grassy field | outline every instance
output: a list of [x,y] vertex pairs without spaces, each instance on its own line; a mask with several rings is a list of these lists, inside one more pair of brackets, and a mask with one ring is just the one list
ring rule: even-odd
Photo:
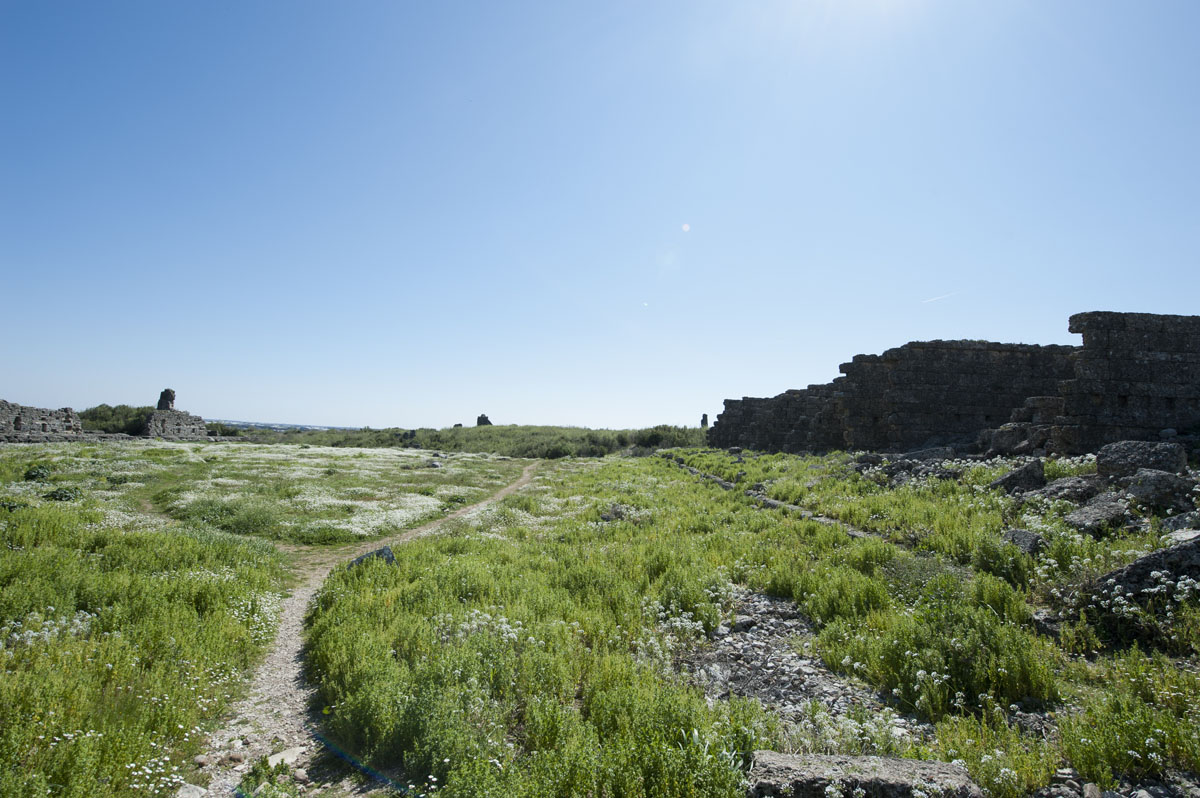
[[250,433],[255,441],[345,447],[402,447],[459,452],[489,453],[524,458],[598,457],[628,450],[639,450],[644,453],[660,448],[703,445],[704,429],[661,425],[653,428],[616,430],[524,425],[486,425],[440,429],[324,430],[291,430],[281,433],[256,431]]
[[284,559],[265,541],[238,537],[195,523],[173,523],[140,513],[106,495],[152,477],[162,463],[145,449],[128,457],[87,456],[77,447],[6,447],[0,455],[0,623],[0,793],[6,796],[87,796],[171,794],[181,781],[180,768],[203,741],[202,727],[222,710],[237,688],[242,671],[256,661],[273,635],[276,609],[285,578]]
[[[709,633],[732,613],[736,585],[793,599],[818,626],[814,645],[832,670],[884,692],[897,710],[935,723],[935,733],[902,749],[908,755],[961,760],[993,795],[1016,797],[1045,784],[1056,767],[1068,764],[1101,784],[1176,767],[1195,770],[1200,763],[1200,729],[1186,707],[1200,699],[1196,675],[1161,655],[1107,648],[1095,630],[1081,622],[1057,641],[1037,633],[1031,613],[1081,579],[1160,544],[1153,532],[1098,543],[1063,530],[1060,506],[1015,508],[1012,501],[982,487],[1007,466],[971,464],[960,481],[924,480],[893,490],[847,468],[847,458],[770,457],[737,464],[729,455],[693,451],[684,460],[746,482],[770,480],[768,491],[880,533],[878,538],[852,539],[840,528],[755,508],[746,497],[697,479],[661,458],[570,465],[541,478],[539,490],[511,498],[501,511],[406,547],[398,567],[374,566],[332,576],[311,615],[312,657],[335,736],[379,765],[403,768],[417,788],[449,795],[736,795],[737,769],[755,746],[812,749],[812,740],[785,727],[752,702],[708,704],[673,668],[676,652],[705,644]],[[1053,542],[1038,561],[1003,543],[999,532],[1007,516],[1040,527]],[[1057,731],[1048,738],[1023,732],[1017,717],[1040,716]],[[1181,622],[1177,655],[1200,646],[1194,627]],[[1055,465],[1066,473],[1093,467],[1082,461]],[[1176,617],[1194,616],[1195,601],[1188,599]],[[854,739],[842,744],[856,752],[873,747]]]
[[[921,478],[892,486],[884,468],[853,469],[849,457],[744,456],[691,448],[643,458],[559,459],[543,464],[533,485],[396,549],[397,561],[334,570],[309,610],[307,653],[327,734],[350,753],[405,780],[415,794],[565,796],[732,796],[741,794],[742,770],[754,748],[835,753],[878,753],[961,761],[993,796],[1015,798],[1046,784],[1056,768],[1068,766],[1100,784],[1200,766],[1199,595],[1176,589],[1155,612],[1129,618],[1156,647],[1127,646],[1087,608],[1071,616],[1079,590],[1097,575],[1163,545],[1159,518],[1099,540],[1076,533],[1063,522],[1064,503],[1019,502],[985,487],[1013,463],[944,463],[957,478]],[[240,444],[15,445],[0,450],[0,659],[0,795],[167,795],[208,727],[271,639],[288,563],[271,542],[334,544],[383,536],[441,517],[514,481],[525,463],[499,456],[419,450]],[[878,691],[892,711],[925,722],[925,732],[898,739],[868,717],[836,718],[815,704],[807,721],[792,726],[752,699],[713,700],[680,667],[734,616],[745,590],[792,600],[813,624],[793,645],[816,654],[845,684]],[[838,520],[831,524],[757,506],[743,486]],[[1000,538],[1008,525],[1035,529],[1048,546],[1035,558]],[[1068,617],[1057,638],[1038,632],[1037,610]],[[1050,477],[1095,470],[1084,458],[1047,464]],[[675,459],[739,484],[729,492],[680,468]],[[851,538],[842,523],[870,534]]]
[[258,660],[274,635],[277,606],[288,581],[287,560],[269,541],[338,543],[390,534],[451,512],[516,479],[523,462],[477,455],[438,457],[436,452],[133,442],[97,445],[66,444],[0,447],[0,668],[0,796],[53,795],[73,796],[171,794],[204,738],[201,732],[239,691],[243,673]]

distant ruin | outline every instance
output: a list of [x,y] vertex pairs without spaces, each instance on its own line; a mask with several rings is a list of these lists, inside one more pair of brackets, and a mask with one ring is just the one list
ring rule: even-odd
[[[18,405],[0,399],[0,442],[16,442],[21,443],[108,439],[127,439],[131,436],[119,433],[103,433],[84,430],[77,414],[70,408],[54,410]],[[204,440],[209,438],[203,417],[174,409],[175,391],[166,388],[160,395],[157,408],[149,417],[144,436],[178,440]]]
[[0,400],[0,435],[82,435],[83,431],[79,418],[71,408],[52,410],[20,405]]
[[1069,331],[1083,334],[1083,346],[1045,346],[969,341],[912,342],[878,355],[859,355],[839,367],[843,375],[828,384],[788,391],[771,398],[729,399],[707,435],[713,446],[735,446],[766,451],[815,452],[837,449],[896,451],[953,444],[960,451],[997,454],[1040,453],[1078,454],[1117,440],[1167,437],[1200,429],[1200,317],[1090,311],[1070,317]]

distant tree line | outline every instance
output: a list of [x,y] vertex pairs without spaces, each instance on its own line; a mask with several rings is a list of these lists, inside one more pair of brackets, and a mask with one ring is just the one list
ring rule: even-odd
[[599,430],[571,427],[508,425],[488,425],[473,427],[403,429],[399,428],[348,430],[289,430],[281,432],[249,432],[251,440],[267,442],[303,443],[311,445],[343,447],[384,447],[415,448],[463,452],[484,452],[524,458],[598,457],[620,451],[647,453],[656,449],[704,445],[704,433],[702,429],[664,425],[635,430]]

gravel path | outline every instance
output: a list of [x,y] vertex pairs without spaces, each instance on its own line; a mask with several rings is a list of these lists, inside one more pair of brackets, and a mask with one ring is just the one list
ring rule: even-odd
[[352,550],[329,551],[298,546],[280,547],[301,554],[297,569],[302,582],[282,603],[278,629],[271,651],[255,675],[248,695],[234,705],[229,722],[209,736],[208,752],[196,761],[212,777],[208,790],[211,795],[233,795],[245,771],[261,756],[279,752],[291,760],[292,768],[306,771],[321,748],[314,735],[316,720],[310,713],[310,702],[316,688],[304,679],[303,642],[303,622],[310,601],[332,568],[359,555],[386,545],[395,545],[433,531],[446,522],[501,499],[529,483],[537,466],[536,462],[527,466],[518,480],[485,499],[394,537],[366,542]]

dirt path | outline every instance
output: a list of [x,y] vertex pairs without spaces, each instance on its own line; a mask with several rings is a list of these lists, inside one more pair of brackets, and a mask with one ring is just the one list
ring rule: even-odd
[[295,569],[302,583],[282,602],[278,628],[272,649],[255,674],[248,695],[233,707],[230,721],[211,735],[202,770],[211,775],[209,793],[216,796],[233,795],[244,773],[259,757],[277,752],[296,754],[292,767],[309,770],[314,757],[322,751],[314,733],[314,719],[310,714],[310,703],[316,688],[305,680],[303,672],[303,621],[310,601],[332,568],[359,555],[386,545],[396,545],[432,531],[449,521],[506,497],[530,483],[538,462],[527,465],[519,479],[483,500],[461,508],[448,515],[390,538],[373,540],[349,549],[330,550],[299,546],[279,546],[300,556]]

